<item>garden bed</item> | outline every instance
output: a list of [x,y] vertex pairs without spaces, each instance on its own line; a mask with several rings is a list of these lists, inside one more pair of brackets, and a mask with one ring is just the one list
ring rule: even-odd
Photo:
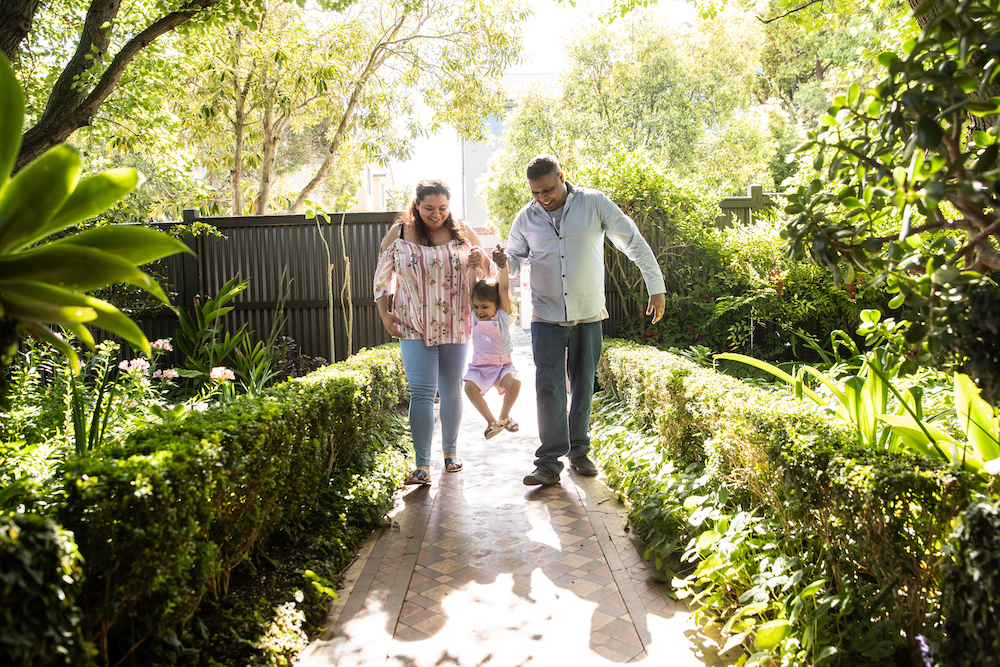
[[[847,425],[795,399],[760,390],[669,353],[609,339],[597,373],[603,390],[595,407],[594,449],[611,483],[632,506],[631,521],[638,534],[650,544],[645,555],[666,571],[678,596],[692,598],[703,621],[720,624],[729,637],[727,649],[744,648],[750,657],[746,664],[839,665],[930,664],[932,652],[951,651],[948,664],[982,664],[958,655],[990,655],[1000,611],[997,587],[980,589],[975,618],[948,589],[971,577],[975,568],[955,568],[950,553],[971,553],[970,545],[952,539],[953,526],[976,495],[980,484],[970,474],[919,456],[892,454],[862,446]],[[979,645],[954,646],[947,643],[949,616],[979,628]],[[1000,537],[977,538],[990,554],[1000,552]]]
[[[52,499],[20,498],[24,511],[11,515],[0,528],[0,543],[6,581],[0,649],[10,664],[80,664],[92,650],[99,664],[129,664],[150,640],[171,643],[205,600],[224,601],[231,588],[232,578],[268,552],[259,545],[278,544],[272,537],[296,540],[294,526],[316,521],[335,521],[350,529],[342,501],[356,493],[365,516],[349,519],[358,528],[380,520],[403,467],[392,459],[393,446],[380,434],[392,410],[403,398],[406,386],[397,346],[386,345],[270,389],[256,397],[244,396],[174,424],[149,428],[132,434],[122,446],[102,448],[65,462],[60,471],[59,491]],[[331,540],[356,541],[354,536],[328,535]],[[365,473],[380,470],[374,479]]]

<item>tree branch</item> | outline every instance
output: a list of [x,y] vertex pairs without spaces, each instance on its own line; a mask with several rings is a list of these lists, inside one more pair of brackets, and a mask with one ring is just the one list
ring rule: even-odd
[[814,4],[821,3],[823,0],[809,0],[809,1],[782,14],[769,19],[763,19],[758,14],[757,18],[765,25],[805,9]]
[[[65,100],[58,99],[54,88],[42,118],[24,134],[20,153],[15,166],[16,172],[49,149],[63,142],[77,129],[92,124],[94,115],[115,89],[126,68],[138,54],[160,36],[174,29],[219,3],[222,0],[191,0],[180,9],[169,14],[156,21],[126,43],[114,58],[95,87],[85,99],[75,103],[65,104]],[[85,47],[86,40],[81,39],[79,51],[90,48],[89,44]],[[109,0],[116,5],[115,14],[120,0]],[[104,21],[97,24],[99,30]],[[67,69],[61,78],[67,77]]]
[[0,5],[0,51],[10,62],[14,62],[19,51],[20,44],[30,33],[35,15],[41,0],[4,0]]
[[[950,221],[942,219],[910,230],[909,236],[913,236],[928,231],[932,231],[945,229],[952,230],[963,230],[978,229],[978,225],[974,221],[965,219],[954,221]],[[871,239],[879,241],[883,243],[898,239],[898,233],[880,237],[871,237]],[[862,251],[863,248],[860,246],[851,246],[853,252],[855,248]]]
[[946,266],[954,266],[958,260],[971,253],[980,244],[989,237],[1000,233],[1000,217],[991,224],[986,227],[981,232],[971,239],[959,250],[953,256],[946,264]]

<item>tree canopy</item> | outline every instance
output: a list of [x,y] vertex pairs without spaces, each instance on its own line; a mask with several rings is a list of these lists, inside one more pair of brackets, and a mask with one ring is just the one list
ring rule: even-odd
[[[136,155],[168,172],[174,169],[163,162],[187,165],[204,175],[201,201],[220,210],[263,213],[274,205],[297,211],[319,191],[334,187],[328,198],[343,204],[357,186],[356,173],[364,163],[408,157],[414,139],[449,123],[463,136],[481,137],[484,118],[500,107],[498,77],[520,51],[519,23],[528,14],[520,0],[390,2],[325,0],[305,8],[284,0],[205,0],[198,2],[143,0],[123,10],[121,0],[101,0],[42,3],[26,0],[3,4],[6,12],[20,8],[28,28],[20,37],[7,24],[0,32],[0,44],[12,44],[17,73],[28,94],[29,128],[25,134],[18,165],[77,132],[73,140],[89,144],[103,159],[132,161]],[[298,170],[298,186],[279,180]]]

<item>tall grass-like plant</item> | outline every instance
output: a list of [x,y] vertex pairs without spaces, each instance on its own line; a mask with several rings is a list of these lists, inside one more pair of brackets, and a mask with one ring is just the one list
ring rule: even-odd
[[[894,364],[891,355],[872,352],[866,356],[858,373],[840,381],[812,366],[802,365],[792,375],[767,362],[744,355],[730,353],[718,354],[714,358],[741,362],[767,372],[790,385],[798,398],[807,397],[820,406],[827,409],[854,427],[861,442],[870,447],[897,451],[900,444],[900,437],[892,432],[885,423],[880,423],[880,416],[885,414],[888,407],[889,383],[898,372],[898,364]],[[897,413],[902,414],[908,411],[920,413],[920,392],[909,390],[906,396],[901,395]],[[805,379],[807,375],[815,379],[830,391],[832,398],[825,398],[810,387]]]
[[[879,311],[869,310],[862,314],[863,322],[858,331],[880,347],[861,357],[859,372],[841,381],[811,366],[802,365],[792,375],[769,363],[745,355],[721,354],[715,358],[737,361],[768,372],[791,386],[799,399],[806,397],[853,425],[862,444],[896,453],[904,449],[981,474],[987,479],[1000,474],[1000,418],[996,409],[981,398],[979,390],[969,377],[960,373],[953,374],[953,398],[959,426],[965,439],[957,438],[935,424],[938,415],[928,418],[923,414],[922,389],[915,386],[902,391],[894,385],[904,364],[888,351],[886,343],[895,323],[890,320],[882,321]],[[822,397],[806,384],[806,375],[812,376],[831,392],[833,400]],[[838,343],[860,353],[853,341],[849,344],[840,337],[831,336],[835,353]],[[896,408],[889,413],[889,394],[896,398]]]

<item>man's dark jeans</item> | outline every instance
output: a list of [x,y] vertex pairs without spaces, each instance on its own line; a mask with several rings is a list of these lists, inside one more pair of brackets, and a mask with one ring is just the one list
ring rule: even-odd
[[[535,367],[536,394],[539,436],[542,443],[536,452],[535,465],[548,468],[558,473],[564,467],[559,457],[566,456],[573,458],[588,455],[590,450],[589,425],[596,369],[602,349],[602,322],[597,322],[568,326],[538,322],[531,323],[532,348]],[[567,373],[570,382],[571,400],[567,416]]]

